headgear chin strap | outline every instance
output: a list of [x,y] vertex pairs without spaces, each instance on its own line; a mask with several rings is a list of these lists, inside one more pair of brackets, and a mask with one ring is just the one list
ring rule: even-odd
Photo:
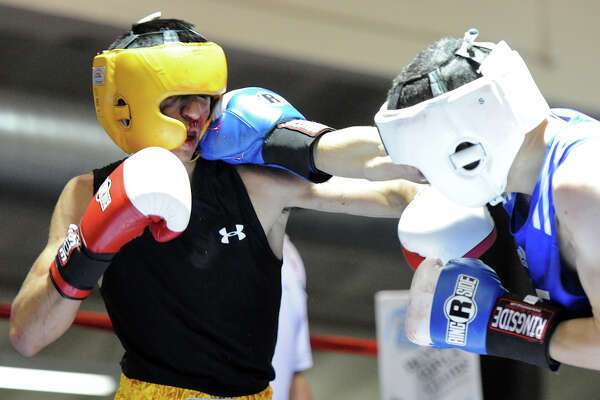
[[[165,44],[157,46],[116,49],[102,52],[95,57],[93,63],[93,89],[95,106],[98,119],[109,136],[121,149],[130,154],[147,147],[157,146],[170,150],[177,148],[185,142],[187,135],[187,128],[182,122],[164,115],[160,110],[160,103],[169,96],[195,94],[212,96],[215,103],[225,91],[227,82],[227,68],[225,55],[221,47],[211,41],[185,43],[177,42],[177,30],[166,30],[158,33],[163,35]],[[202,135],[210,123],[209,119],[203,128]]]
[[502,200],[510,167],[524,140],[525,135],[539,125],[549,114],[549,106],[537,87],[523,59],[502,40],[481,63],[479,70],[483,76],[467,84],[426,101],[404,109],[388,110],[387,100],[376,115],[375,120],[385,147],[394,163],[414,166],[420,170],[430,183],[448,198],[459,204],[476,207],[490,203],[495,204]]

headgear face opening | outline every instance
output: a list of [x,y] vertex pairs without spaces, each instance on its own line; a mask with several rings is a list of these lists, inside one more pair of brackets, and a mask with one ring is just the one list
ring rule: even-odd
[[[130,154],[147,147],[156,146],[171,150],[181,146],[187,138],[187,129],[183,123],[160,113],[160,103],[169,96],[197,94],[213,96],[213,103],[225,92],[227,81],[227,68],[225,55],[221,47],[211,42],[188,43],[170,42],[159,46],[109,50],[98,54],[93,60],[93,90],[96,113],[99,121],[111,138],[121,149]],[[205,130],[211,121],[206,121]]]
[[483,61],[479,67],[482,77],[431,99],[404,109],[388,110],[387,100],[375,116],[375,121],[386,149],[394,163],[410,165],[419,169],[432,185],[448,198],[459,204],[476,207],[490,203],[495,204],[502,200],[510,168],[524,140],[525,135],[539,125],[548,115],[549,107],[536,85],[522,58],[502,40]]

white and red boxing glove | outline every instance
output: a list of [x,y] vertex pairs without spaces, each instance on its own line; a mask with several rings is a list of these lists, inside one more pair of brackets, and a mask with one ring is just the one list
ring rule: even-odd
[[170,152],[162,148],[153,147],[142,150],[129,157],[112,172],[100,187],[90,202],[79,225],[71,224],[65,240],[50,267],[50,277],[55,287],[62,296],[72,299],[82,300],[87,297],[120,248],[143,233],[144,229],[148,227],[157,241],[162,242],[172,240],[185,230],[189,221],[191,210],[191,191],[188,174],[180,160]]
[[398,225],[398,236],[402,245],[402,249],[408,263],[415,270],[424,259],[430,257],[440,259],[444,264],[452,259],[463,257],[478,258],[490,248],[496,239],[496,232],[494,222],[486,207],[470,208],[458,205],[450,201],[432,187],[428,186],[420,191],[406,208],[400,218]]

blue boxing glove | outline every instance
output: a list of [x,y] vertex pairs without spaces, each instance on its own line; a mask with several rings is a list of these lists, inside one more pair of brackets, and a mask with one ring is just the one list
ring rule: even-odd
[[503,287],[496,273],[488,266],[478,259],[461,258],[449,261],[445,266],[438,259],[426,259],[416,271],[411,285],[406,327],[407,337],[415,343],[440,348],[458,348],[474,353],[491,355],[514,359],[555,370],[559,367],[559,363],[549,357],[548,350],[550,339],[557,325],[563,318],[562,307],[530,295],[518,296],[510,293]]
[[226,93],[213,112],[213,121],[199,144],[200,157],[210,160],[221,160],[233,164],[254,164],[272,166],[285,169],[313,182],[323,182],[331,176],[322,172],[314,166],[313,148],[320,135],[333,129],[318,123],[307,121],[303,115],[281,96],[267,89],[252,87],[236,90]]

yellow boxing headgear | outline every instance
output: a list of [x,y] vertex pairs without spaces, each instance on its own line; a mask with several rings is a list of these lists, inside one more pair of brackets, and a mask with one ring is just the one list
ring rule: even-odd
[[[186,140],[187,130],[183,123],[160,113],[160,103],[169,96],[197,94],[220,97],[226,90],[227,76],[227,67],[224,52],[220,46],[212,42],[197,42],[187,43],[175,42],[152,47],[108,50],[97,55],[93,62],[93,92],[96,112],[98,119],[111,138],[121,149],[130,154],[151,146],[156,146],[171,150],[180,146]],[[205,129],[211,121],[206,121]]]

